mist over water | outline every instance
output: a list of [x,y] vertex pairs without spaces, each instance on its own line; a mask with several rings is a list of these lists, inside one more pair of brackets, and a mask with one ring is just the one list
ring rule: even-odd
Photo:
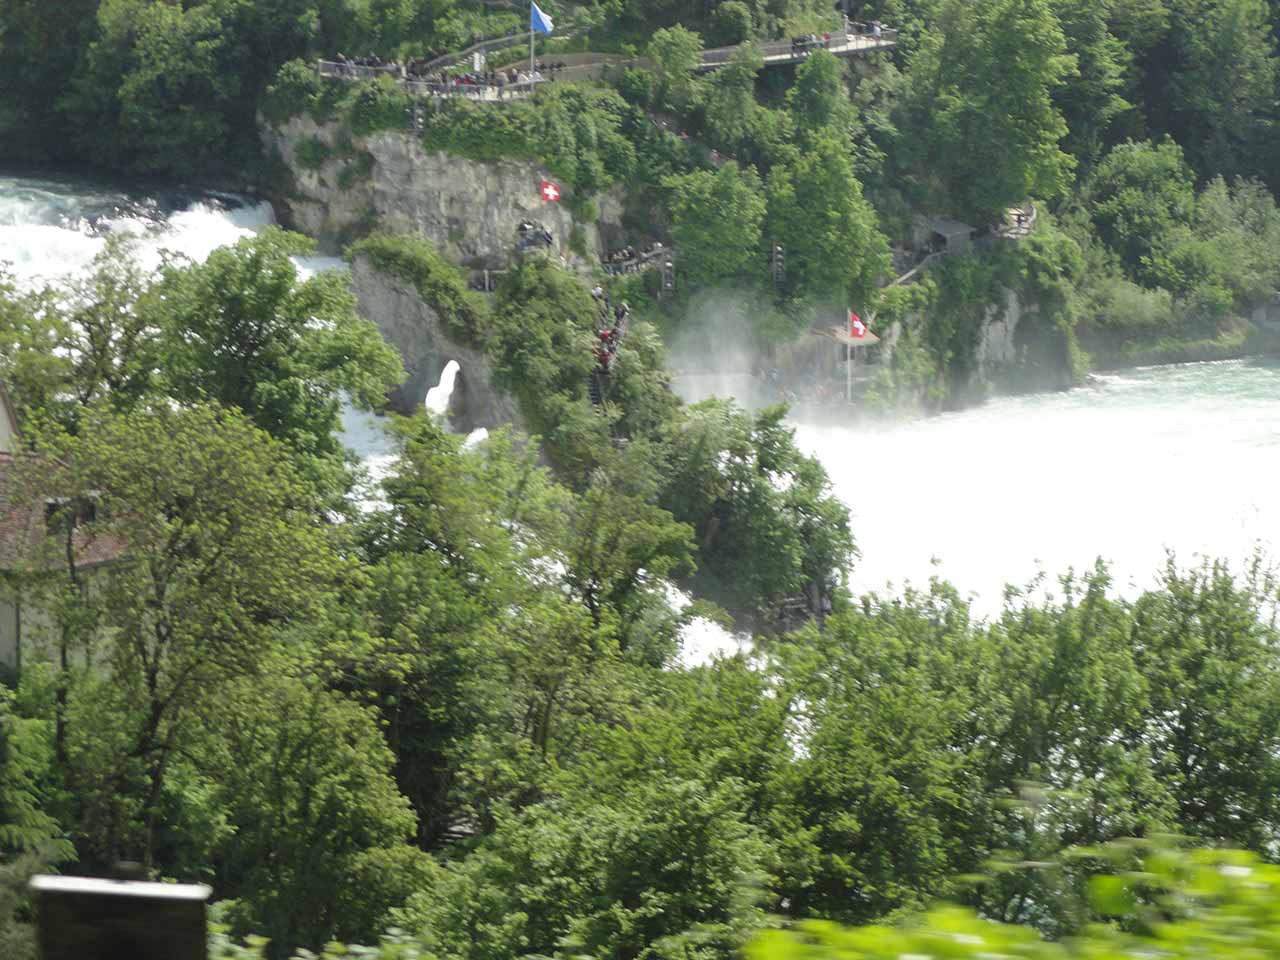
[[912,583],[923,587],[934,574],[977,596],[976,610],[989,614],[999,609],[1004,583],[1025,584],[1040,570],[1054,578],[1070,567],[1083,571],[1100,556],[1111,564],[1117,588],[1129,596],[1152,585],[1169,549],[1185,564],[1199,556],[1228,559],[1238,568],[1260,547],[1273,557],[1280,534],[1280,501],[1275,492],[1280,469],[1280,366],[1246,360],[1146,368],[1096,378],[1095,385],[1067,392],[996,399],[977,409],[883,427],[839,428],[796,422],[798,444],[824,462],[837,493],[849,506],[861,557],[850,578],[856,592]]

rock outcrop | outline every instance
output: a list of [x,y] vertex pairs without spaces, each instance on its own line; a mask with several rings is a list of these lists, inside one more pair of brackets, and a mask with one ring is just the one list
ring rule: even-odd
[[[574,223],[566,204],[544,202],[539,192],[539,181],[549,178],[546,170],[533,163],[518,161],[476,162],[427,148],[409,131],[384,131],[339,144],[340,129],[333,125],[321,125],[304,116],[262,131],[267,146],[276,148],[294,176],[293,195],[277,198],[283,219],[294,228],[318,240],[325,251],[336,252],[346,242],[373,228],[394,233],[414,234],[431,240],[448,259],[473,269],[502,269],[511,257],[517,224],[529,218],[543,223],[554,236],[556,249],[571,259],[568,244]],[[622,243],[622,202],[616,195],[606,194],[593,198],[599,215],[594,223],[579,224],[588,252],[601,253]],[[299,151],[328,154],[318,167],[300,161]]]
[[437,384],[444,369],[451,359],[457,361],[460,367],[451,397],[448,413],[449,422],[456,431],[466,433],[481,427],[490,429],[521,422],[515,398],[496,389],[491,385],[491,367],[483,351],[458,342],[449,336],[436,313],[421,297],[411,284],[375,268],[366,257],[357,256],[352,264],[351,278],[359,312],[376,323],[385,339],[400,351],[409,379],[392,394],[392,406],[406,415],[423,405],[429,389]]

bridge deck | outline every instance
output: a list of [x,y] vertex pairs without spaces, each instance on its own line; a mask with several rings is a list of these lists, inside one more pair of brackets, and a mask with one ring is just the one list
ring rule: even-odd
[[[528,97],[538,84],[550,80],[568,81],[598,79],[607,66],[630,66],[638,64],[641,60],[618,57],[594,63],[569,66],[537,81],[528,81],[500,86],[480,84],[459,86],[406,78],[398,64],[373,67],[323,60],[317,62],[319,76],[342,80],[374,79],[381,76],[391,76],[416,95],[435,98],[462,96],[477,100],[492,101]],[[884,29],[881,34],[851,33],[831,36],[827,42],[806,48],[794,46],[791,41],[772,41],[752,45],[761,53],[766,67],[803,62],[816,49],[824,49],[836,56],[850,57],[896,47],[897,32]],[[726,65],[743,45],[705,50],[699,70],[712,70]]]

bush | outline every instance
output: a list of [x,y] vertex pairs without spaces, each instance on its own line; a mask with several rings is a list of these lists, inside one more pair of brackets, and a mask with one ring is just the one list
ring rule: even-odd
[[435,310],[449,335],[466,345],[480,346],[487,335],[484,307],[467,290],[459,270],[447,261],[425,240],[414,237],[378,233],[350,245],[346,251],[346,257],[350,262],[362,256],[368,259],[375,269],[399,278],[412,285],[428,306]]
[[328,145],[317,137],[311,136],[300,142],[296,150],[295,155],[298,166],[305,170],[315,171],[321,168],[330,156],[331,151]]
[[[1123,919],[1121,925],[1091,925],[1062,944],[1047,942],[1030,928],[997,923],[958,907],[938,907],[910,926],[845,928],[829,922],[809,921],[790,931],[769,931],[747,949],[749,960],[895,960],[902,957],[944,957],[960,960],[996,957],[1047,960],[1134,960],[1159,956],[1165,960],[1232,960],[1273,955],[1280,932],[1280,867],[1262,862],[1252,854],[1228,850],[1176,851],[1118,843],[1106,851],[1119,872],[1093,878],[1088,896],[1097,915]],[[1135,852],[1143,853],[1139,863],[1133,863]]]
[[545,164],[557,178],[588,194],[630,177],[637,170],[637,151],[624,132],[638,128],[643,118],[613,91],[559,83],[529,99],[500,103],[480,103],[453,99],[427,118],[423,136],[425,145],[480,161],[508,159],[527,160]]
[[337,182],[339,189],[345,191],[350,189],[358,182],[369,179],[372,173],[375,161],[374,157],[367,152],[361,152],[343,166],[338,175]]
[[355,135],[364,136],[383,130],[406,127],[406,118],[412,106],[412,97],[391,76],[383,76],[374,81],[368,81],[355,85],[342,101],[341,106],[351,130]]
[[261,111],[264,117],[273,124],[281,124],[296,116],[310,114],[314,116],[322,101],[324,84],[314,68],[305,61],[299,59],[286,62],[280,69],[274,82],[268,86],[261,103]]
[[755,831],[742,820],[736,783],[708,790],[696,782],[660,781],[636,786],[634,798],[621,807],[598,803],[577,811],[550,804],[535,806],[504,823],[466,859],[447,865],[433,884],[396,914],[401,925],[418,933],[432,955],[469,960],[516,956],[663,957],[726,957],[735,954],[747,937],[762,925],[763,915],[755,904],[764,847]]

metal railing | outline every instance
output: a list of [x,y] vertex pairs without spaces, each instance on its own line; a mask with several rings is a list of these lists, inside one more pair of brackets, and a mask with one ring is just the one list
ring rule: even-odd
[[503,37],[480,41],[463,50],[446,54],[429,61],[426,65],[426,69],[430,71],[439,70],[471,58],[477,52],[488,54],[493,51],[507,48],[522,43],[527,43],[529,38],[528,30],[524,32]]
[[[848,52],[858,50],[872,50],[889,48],[896,45],[898,31],[882,28],[878,35],[852,32],[831,34],[826,41],[820,38],[816,41],[802,44],[790,40],[768,41],[751,45],[764,58],[786,57],[792,59],[802,59],[815,50],[826,49],[834,53]],[[701,67],[706,68],[727,63],[745,44],[731,46],[704,50]]]
[[[448,53],[427,62],[425,69],[429,71],[436,71],[464,61],[469,61],[475,53],[490,53],[519,45],[527,45],[529,41],[529,30],[498,38],[482,40],[461,51]],[[566,40],[576,36],[576,31],[570,30],[558,34],[557,39]]]
[[529,95],[539,86],[548,81],[545,79],[510,82],[503,84],[444,84],[426,81],[406,81],[402,84],[407,91],[416,96],[445,97],[458,97],[482,100],[500,100],[506,97],[521,97]]
[[396,64],[377,67],[359,66],[347,62],[325,61],[318,61],[319,74],[323,77],[345,80],[374,79],[381,76],[392,76],[408,92],[417,96],[446,97],[465,97],[484,100],[498,100],[508,96],[516,97],[527,96],[538,86],[549,81],[547,77],[504,83],[442,83],[435,81],[405,78],[403,66]]
[[[443,96],[468,96],[479,99],[501,99],[508,91],[514,96],[526,96],[539,83],[555,80],[568,82],[597,78],[610,66],[626,67],[641,62],[636,59],[619,59],[567,66],[544,74],[541,80],[520,81],[503,85],[466,84],[460,85],[417,79],[406,76],[404,65],[397,63],[376,66],[358,65],[349,61],[318,60],[318,72],[321,77],[354,80],[392,76],[418,95]],[[851,24],[848,33],[831,34],[828,38],[803,43],[796,40],[769,41],[750,45],[767,61],[781,57],[791,60],[802,60],[815,49],[827,49],[833,53],[885,49],[896,45],[898,30],[882,28],[877,33],[856,31],[861,25]],[[430,75],[467,60],[475,53],[504,49],[526,41],[529,34],[523,33],[506,37],[482,41],[462,51],[451,53],[416,66],[415,75]],[[746,44],[704,50],[701,68],[711,68],[725,64]]]
[[323,77],[345,79],[375,79],[381,76],[391,76],[397,78],[402,76],[401,67],[397,64],[386,64],[379,66],[371,66],[357,65],[349,61],[333,61],[319,60],[318,65],[319,75]]

